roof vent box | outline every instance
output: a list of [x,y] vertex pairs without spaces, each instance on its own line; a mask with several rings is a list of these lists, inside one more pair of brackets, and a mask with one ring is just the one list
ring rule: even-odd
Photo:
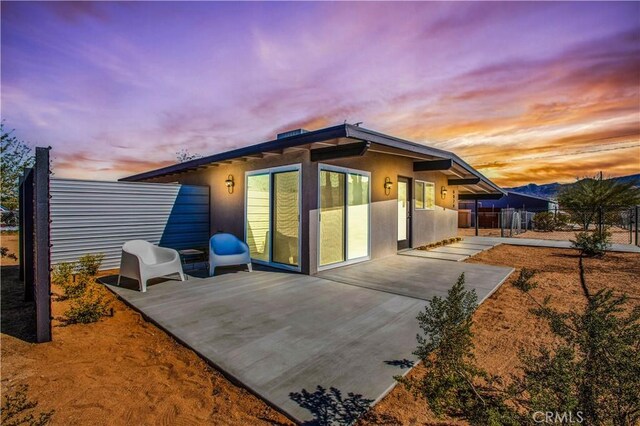
[[280,133],[277,134],[277,139],[281,139],[299,135],[306,133],[310,132],[309,131],[301,128],[284,132]]

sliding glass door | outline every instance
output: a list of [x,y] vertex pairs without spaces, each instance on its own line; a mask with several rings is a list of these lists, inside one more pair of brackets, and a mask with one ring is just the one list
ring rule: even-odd
[[368,259],[369,255],[370,228],[369,223],[370,195],[369,173],[324,165],[320,165],[319,182],[319,240],[318,244],[319,256],[319,267],[335,266],[355,261]]
[[246,185],[245,238],[250,250],[252,259],[257,262],[299,270],[300,266],[299,254],[300,250],[300,170],[299,165],[294,165],[246,173]]
[[320,170],[320,266],[345,261],[345,183],[346,175],[342,173],[325,170]]
[[286,171],[272,174],[273,182],[273,251],[272,262],[294,266],[299,266],[299,235],[300,219],[299,208],[300,204],[299,181],[299,171]]

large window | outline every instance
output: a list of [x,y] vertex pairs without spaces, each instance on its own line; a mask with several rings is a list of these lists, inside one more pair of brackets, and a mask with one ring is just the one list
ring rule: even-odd
[[431,210],[435,208],[435,184],[431,182],[419,181],[415,181],[415,209],[420,210]]
[[369,175],[365,172],[361,172],[353,170],[321,165],[319,177],[319,266],[334,265],[357,259],[366,259],[369,255],[369,217],[370,195]]

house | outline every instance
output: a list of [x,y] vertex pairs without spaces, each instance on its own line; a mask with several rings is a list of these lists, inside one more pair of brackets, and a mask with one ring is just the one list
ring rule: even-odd
[[[547,198],[507,190],[505,195],[498,199],[485,199],[478,202],[478,224],[480,228],[496,228],[500,227],[500,212],[504,209],[510,209],[523,210],[529,213],[526,217],[533,217],[533,213],[544,211],[555,211],[559,208],[557,202]],[[475,226],[474,220],[476,211],[475,205],[475,201],[464,200],[459,203],[459,227],[463,228]]]
[[249,246],[254,262],[310,274],[326,269],[391,255],[401,250],[457,236],[458,200],[468,198],[500,198],[504,191],[453,153],[408,141],[349,124],[344,124],[313,131],[300,129],[280,134],[274,140],[177,164],[127,177],[123,181],[176,183],[208,186],[210,190],[210,232],[228,232],[243,237]]
[[[505,195],[499,199],[483,201],[479,207],[483,209],[493,209],[494,211],[498,211],[504,208],[509,208],[520,209],[534,212],[543,211],[548,211],[557,210],[558,205],[556,201],[543,197],[520,193],[512,191],[506,191]],[[462,209],[468,209],[473,211],[474,203],[469,201],[461,201],[459,208]]]

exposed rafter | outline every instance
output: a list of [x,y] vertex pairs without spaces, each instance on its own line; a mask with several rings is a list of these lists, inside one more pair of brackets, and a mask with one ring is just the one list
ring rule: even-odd
[[310,154],[311,161],[324,161],[334,159],[358,156],[364,155],[367,151],[371,143],[367,141],[359,142],[341,145],[337,145],[330,147],[322,148],[311,150],[311,156]]
[[459,196],[459,200],[494,200],[502,198],[503,194],[499,193],[494,193],[472,194],[468,194],[464,193],[466,194],[460,194]]
[[413,171],[417,172],[420,171],[436,171],[449,170],[453,165],[451,159],[444,159],[440,160],[422,161],[413,163]]
[[456,179],[448,179],[448,184],[451,185],[474,185],[479,183],[480,182],[480,178],[476,177],[472,178]]

